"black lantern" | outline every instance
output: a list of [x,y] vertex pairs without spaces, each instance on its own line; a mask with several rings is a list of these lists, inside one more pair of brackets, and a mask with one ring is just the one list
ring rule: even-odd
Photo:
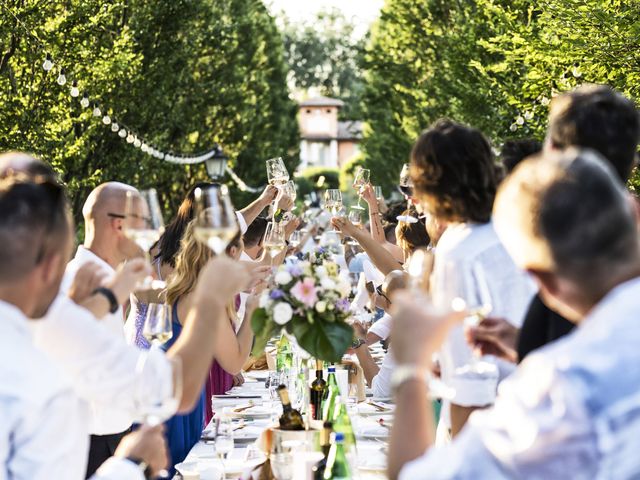
[[217,145],[215,151],[214,155],[205,161],[206,169],[208,174],[212,180],[217,181],[225,174],[228,158],[224,153],[221,147]]

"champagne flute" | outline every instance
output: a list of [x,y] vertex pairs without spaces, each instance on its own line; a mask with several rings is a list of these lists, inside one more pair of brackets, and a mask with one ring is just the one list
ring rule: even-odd
[[142,332],[143,336],[154,346],[159,346],[165,343],[171,339],[173,334],[171,320],[171,310],[169,305],[158,303],[149,303]]
[[223,254],[230,241],[239,233],[239,227],[236,214],[231,202],[226,185],[213,185],[203,189],[198,187],[194,193],[196,205],[196,211],[194,235],[197,240],[210,248],[217,255]]
[[[127,191],[126,195],[123,231],[125,236],[137,244],[139,248],[143,251],[146,259],[150,261],[150,250],[156,243],[164,231],[164,223],[161,210],[155,188],[141,191]],[[161,281],[155,281],[149,276],[137,287],[142,290],[147,290],[153,288],[163,288],[167,285]]]
[[382,188],[381,186],[375,186],[373,187],[376,200],[381,201],[384,199]]
[[328,189],[325,193],[325,208],[331,212],[334,216],[338,214],[342,209],[343,207],[342,195],[340,189]]
[[[411,198],[413,195],[413,183],[411,179],[410,172],[410,164],[404,164],[400,174],[399,185],[398,189],[407,200],[407,209],[411,209]],[[411,215],[401,215],[396,218],[400,221],[407,223],[415,223],[419,220]]]
[[364,210],[364,207],[360,206],[363,191],[370,182],[370,169],[359,168],[356,173],[354,177],[353,186],[356,190],[358,194],[358,201],[356,206],[352,207],[357,209]]
[[269,222],[266,229],[264,238],[263,247],[271,259],[271,264],[273,267],[273,262],[276,256],[277,256],[286,248],[284,227],[276,222]]
[[277,157],[266,161],[267,176],[269,184],[270,184],[279,188],[280,187],[286,185],[289,180],[289,174],[283,161],[281,157]]

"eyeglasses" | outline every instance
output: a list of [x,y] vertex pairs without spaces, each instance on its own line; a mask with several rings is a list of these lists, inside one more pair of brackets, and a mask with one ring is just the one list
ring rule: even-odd
[[143,215],[132,214],[126,215],[109,212],[108,211],[107,216],[114,218],[121,219],[125,219],[129,217],[142,220],[148,223],[152,220],[148,217],[142,216]]
[[381,284],[380,286],[375,286],[375,293],[380,296],[383,297],[389,304],[393,303],[391,301],[383,291],[382,288]]

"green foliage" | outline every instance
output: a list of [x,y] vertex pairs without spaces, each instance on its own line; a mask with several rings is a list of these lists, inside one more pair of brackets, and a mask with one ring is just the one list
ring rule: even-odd
[[[339,179],[340,173],[337,168],[323,167],[308,167],[302,171],[299,176],[308,180],[312,185],[315,190],[322,189],[336,189],[340,187],[340,183]],[[320,187],[318,184],[320,177],[324,177],[324,182]]]
[[290,80],[294,88],[305,90],[317,87],[322,95],[343,100],[345,105],[340,112],[340,119],[359,120],[361,115],[360,106],[360,99],[363,89],[363,81],[357,61],[364,45],[364,40],[354,38],[354,28],[338,9],[320,11],[311,22],[302,24],[285,21],[284,32],[285,56],[291,72]]
[[[101,106],[109,106],[118,123],[131,126],[161,150],[190,153],[208,151],[216,142],[222,145],[237,173],[251,185],[265,185],[264,159],[282,155],[292,170],[298,161],[297,107],[288,97],[282,38],[261,0],[118,0],[106,3],[98,0],[71,0],[66,2],[12,1],[4,2],[45,45],[58,65],[66,67],[68,76],[78,79],[80,89],[98,97]],[[185,166],[169,164],[153,158],[127,144],[69,96],[69,84],[62,87],[55,82],[57,70],[47,73],[42,69],[44,54],[4,8],[0,20],[0,150],[30,150],[53,164],[69,187],[76,215],[89,191],[102,181],[119,180],[142,188],[156,186],[167,207],[175,208],[193,182],[207,178],[204,165]]]
[[388,187],[395,183],[402,163],[408,161],[411,145],[420,132],[442,116],[478,127],[498,145],[508,138],[533,136],[542,139],[546,126],[549,100],[559,92],[568,90],[583,82],[608,84],[637,100],[640,93],[640,13],[636,0],[547,0],[539,2],[524,0],[463,0],[456,2],[441,0],[387,0],[378,24],[374,28],[363,62],[367,84],[363,99],[364,119],[367,123],[363,145],[367,165],[372,169],[372,178]]

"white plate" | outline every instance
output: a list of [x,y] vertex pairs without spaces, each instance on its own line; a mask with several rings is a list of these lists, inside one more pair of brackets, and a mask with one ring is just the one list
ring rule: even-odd
[[256,405],[240,412],[235,412],[231,409],[227,412],[231,417],[236,418],[269,418],[272,413],[272,407],[269,407],[260,405]]
[[[198,478],[201,480],[223,480],[222,471],[219,466],[212,465],[210,462],[183,462],[175,465],[175,469],[186,479],[193,478]],[[189,476],[188,474],[195,471],[198,475]]]
[[249,378],[253,378],[257,380],[265,380],[268,378],[270,371],[268,370],[251,370],[253,371],[246,372],[244,375]]
[[386,428],[379,425],[372,425],[370,426],[366,426],[359,428],[356,432],[356,437],[368,439],[387,439],[389,435],[390,431]]

